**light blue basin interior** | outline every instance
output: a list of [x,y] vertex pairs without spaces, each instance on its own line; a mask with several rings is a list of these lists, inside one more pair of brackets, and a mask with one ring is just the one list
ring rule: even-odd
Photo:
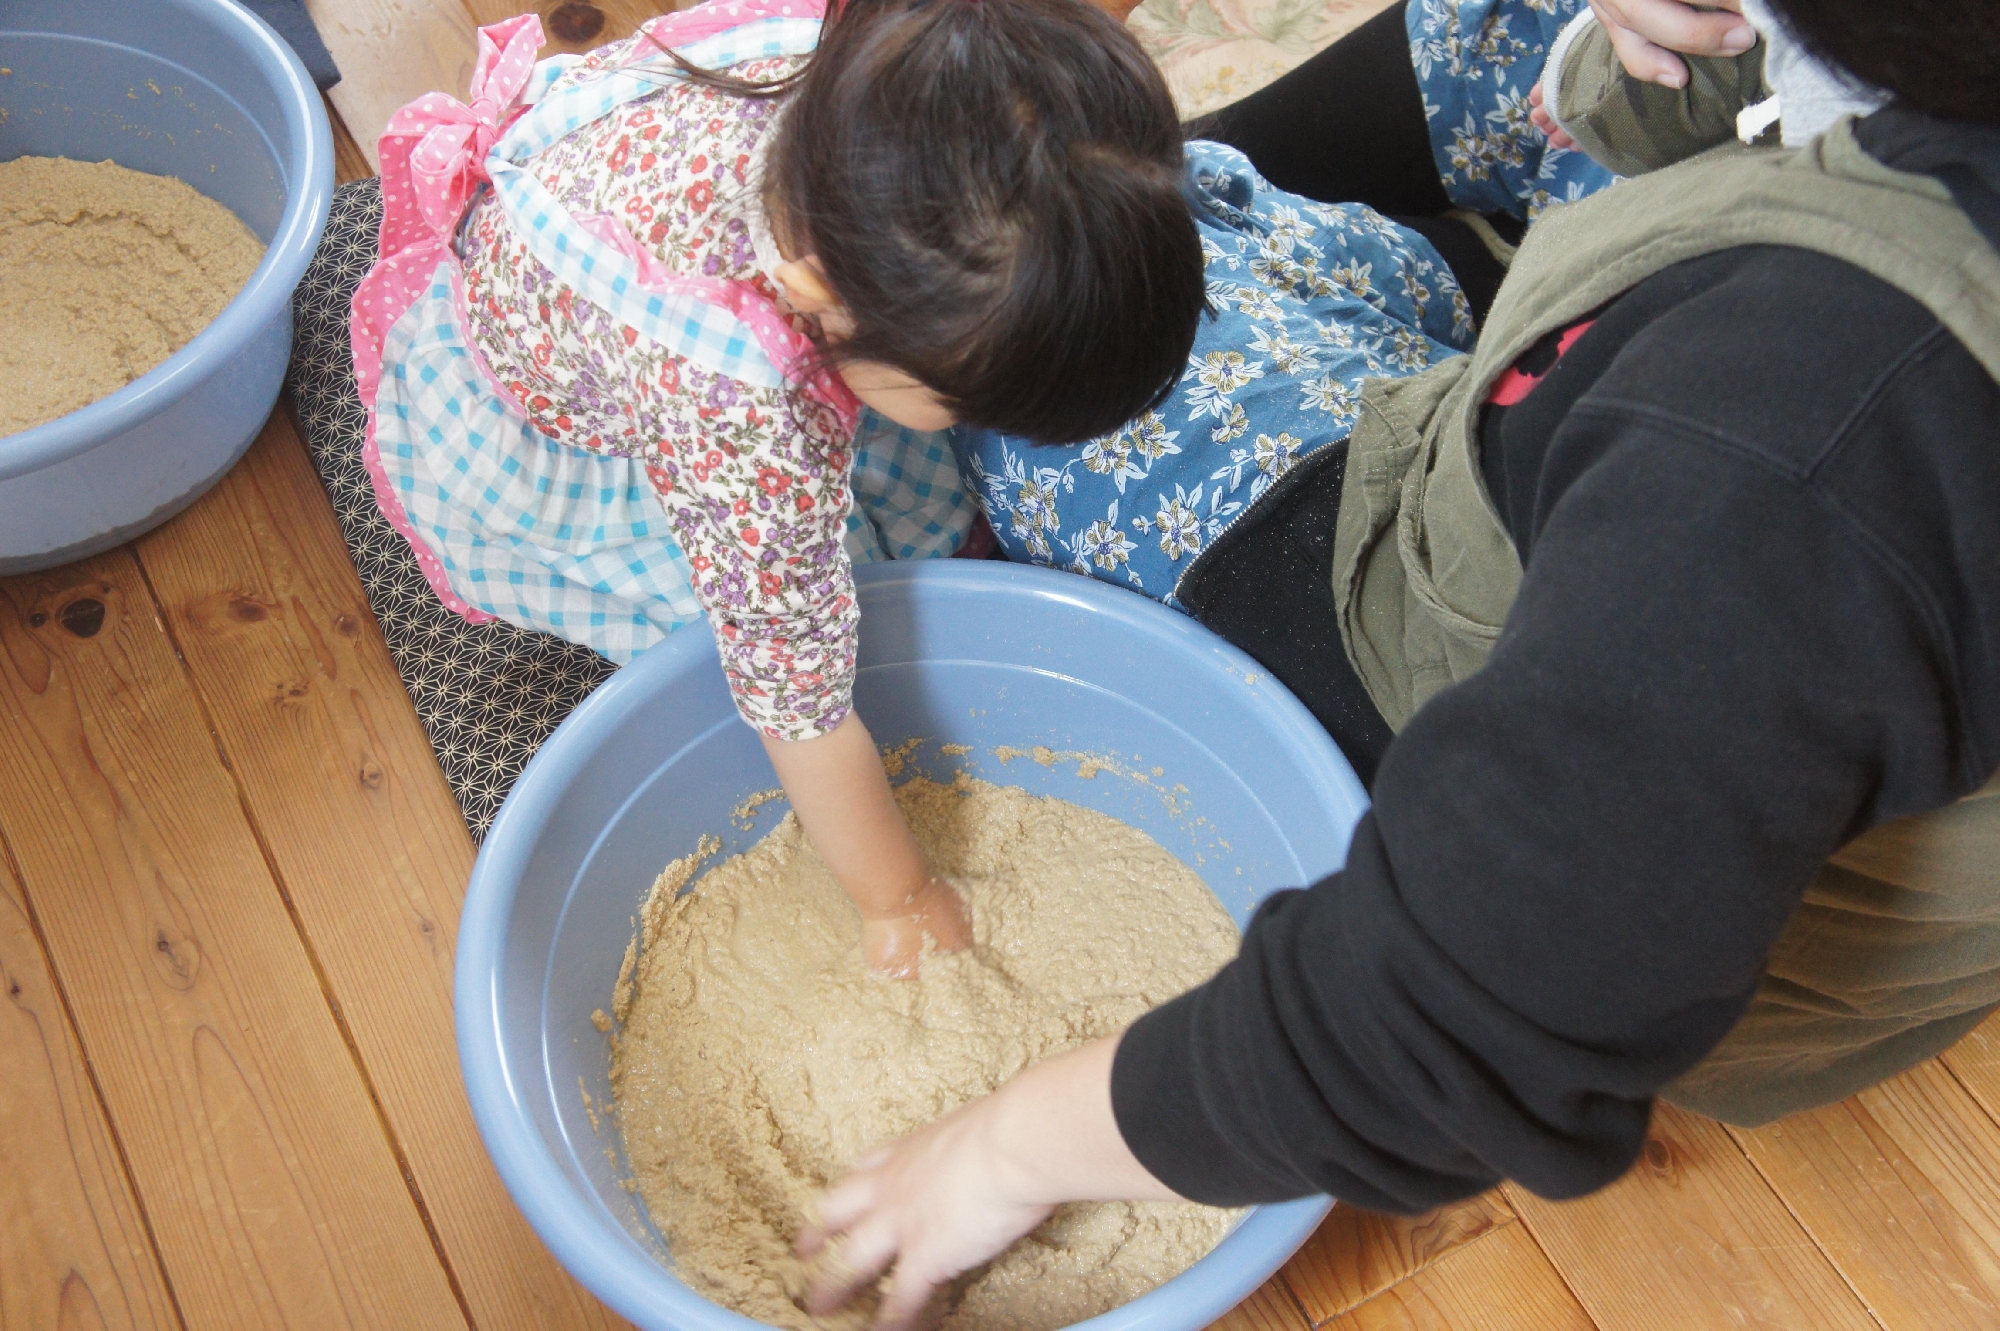
[[[0,31],[0,66],[14,71],[2,78],[9,118],[0,127],[0,161],[20,156],[62,156],[85,161],[112,160],[133,170],[177,177],[232,209],[267,245],[276,237],[289,194],[279,165],[284,155],[261,126],[284,126],[287,116],[268,79],[236,78],[229,92],[195,71],[215,58],[200,48],[203,30],[187,23],[142,23],[121,40],[30,30]],[[17,19],[31,29],[42,25],[25,13]]]

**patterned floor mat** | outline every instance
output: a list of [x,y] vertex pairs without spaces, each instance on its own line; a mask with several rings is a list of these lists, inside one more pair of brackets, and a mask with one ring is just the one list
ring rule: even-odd
[[294,297],[295,337],[289,384],[310,451],[333,502],[346,544],[394,659],[475,840],[482,840],[513,782],[543,740],[616,667],[584,647],[497,621],[473,626],[444,607],[433,594],[408,545],[378,510],[361,454],[366,416],[356,391],[348,333],[348,309],[353,292],[375,261],[381,208],[379,179],[344,184],[336,191],[324,240]]

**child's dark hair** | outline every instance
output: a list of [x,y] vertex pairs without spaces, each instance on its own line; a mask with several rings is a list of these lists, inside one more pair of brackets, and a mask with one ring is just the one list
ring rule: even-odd
[[789,94],[766,166],[766,191],[779,232],[795,252],[814,254],[855,324],[831,358],[880,362],[904,371],[935,390],[960,420],[1046,443],[1073,443],[1111,431],[1166,398],[1184,369],[1205,304],[1204,264],[1183,183],[1182,140],[1175,108],[1160,73],[1120,24],[1082,0],[847,0],[828,15],[817,54],[794,78],[759,89],[696,72],[701,81],[746,92]]

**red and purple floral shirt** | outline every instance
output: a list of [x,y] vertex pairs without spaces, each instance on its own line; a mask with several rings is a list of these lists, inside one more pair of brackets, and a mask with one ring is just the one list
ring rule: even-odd
[[[798,741],[831,731],[850,711],[858,618],[850,563],[840,544],[850,506],[851,431],[834,408],[792,387],[768,388],[710,372],[626,325],[567,286],[535,259],[499,204],[489,194],[470,209],[459,243],[471,343],[538,428],[562,443],[642,457],[713,626],[730,687],[745,719],[769,737]],[[578,129],[538,155],[527,168],[574,216],[613,220],[670,274],[745,282],[788,310],[769,273],[782,261],[768,227],[761,189],[762,152],[786,102],[742,97],[676,79],[663,79],[660,89]],[[558,87],[591,79],[631,58],[637,37],[605,47],[565,73]],[[784,75],[799,63],[791,56],[738,65],[731,73],[759,81]]]

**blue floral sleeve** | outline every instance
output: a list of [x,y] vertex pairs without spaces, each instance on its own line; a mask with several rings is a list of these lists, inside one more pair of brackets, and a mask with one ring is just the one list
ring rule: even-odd
[[1202,321],[1187,368],[1167,401],[1115,432],[1077,447],[1049,447],[990,431],[958,431],[954,440],[1007,556],[1099,577],[1172,604],[1176,587],[1204,550],[1301,460],[1352,431],[1363,379],[1408,375],[1471,347],[1475,332],[1470,309],[1447,265],[1427,240],[1362,205],[1326,205],[1272,188],[1240,153],[1222,145],[1195,141],[1187,146],[1189,192],[1205,258],[1211,317]]
[[1539,79],[1550,48],[1566,23],[1588,7],[1587,0],[1409,0],[1406,11],[1412,62],[1422,92],[1434,157],[1448,197],[1458,206],[1482,214],[1505,213],[1531,221],[1551,203],[1578,200],[1607,186],[1617,177],[1581,152],[1551,148],[1530,119],[1529,93]]

